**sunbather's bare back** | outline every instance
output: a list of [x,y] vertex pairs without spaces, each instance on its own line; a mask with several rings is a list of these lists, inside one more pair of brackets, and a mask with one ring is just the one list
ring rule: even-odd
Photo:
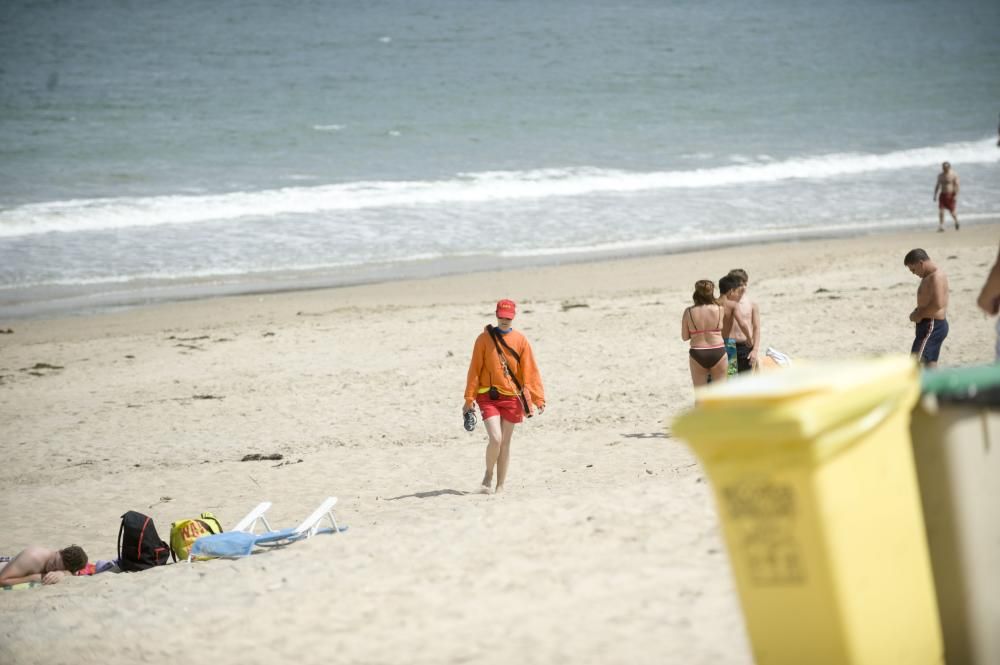
[[38,546],[29,546],[23,550],[8,563],[0,569],[0,585],[11,585],[26,582],[42,582],[49,584],[57,582],[63,575],[61,560],[56,562],[59,558],[58,551]]

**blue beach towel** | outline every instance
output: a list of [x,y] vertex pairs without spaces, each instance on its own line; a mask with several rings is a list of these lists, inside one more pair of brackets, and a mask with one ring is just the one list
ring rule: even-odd
[[[305,538],[305,534],[296,532],[295,528],[289,528],[262,534],[256,534],[245,532],[227,532],[203,536],[197,539],[191,547],[190,553],[191,559],[206,558],[235,558],[249,556],[256,547],[282,546]],[[334,533],[332,528],[318,529],[317,534]],[[340,526],[337,531],[342,532],[347,531],[348,526]]]
[[249,556],[252,552],[258,536],[252,533],[235,531],[203,536],[195,540],[190,550],[191,559],[203,557],[225,557],[232,558]]

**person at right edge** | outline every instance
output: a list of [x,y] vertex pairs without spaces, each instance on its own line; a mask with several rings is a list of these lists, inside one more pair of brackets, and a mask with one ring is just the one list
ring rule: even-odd
[[[997,257],[984,283],[977,300],[977,303],[980,309],[989,316],[997,316],[1000,311],[1000,250]],[[995,352],[995,358],[996,362],[1000,362],[1000,318],[998,318],[996,324],[996,330],[997,334]]]
[[476,339],[469,367],[464,398],[463,415],[474,409],[474,404],[478,404],[488,437],[485,459],[486,469],[481,484],[480,493],[493,493],[494,470],[496,474],[495,493],[503,492],[510,458],[510,446],[515,425],[523,421],[524,417],[542,413],[545,408],[545,397],[541,378],[530,344],[524,335],[511,327],[517,309],[513,300],[501,299],[496,307],[497,326],[488,325]]

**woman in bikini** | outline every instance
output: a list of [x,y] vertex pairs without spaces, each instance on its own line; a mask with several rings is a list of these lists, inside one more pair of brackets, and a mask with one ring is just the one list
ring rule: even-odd
[[714,296],[715,286],[711,280],[700,280],[695,283],[693,298],[694,304],[683,311],[681,326],[681,336],[683,340],[690,341],[689,366],[694,386],[704,385],[710,381],[715,382],[726,380],[728,361],[722,330],[725,313],[724,307],[717,302]]

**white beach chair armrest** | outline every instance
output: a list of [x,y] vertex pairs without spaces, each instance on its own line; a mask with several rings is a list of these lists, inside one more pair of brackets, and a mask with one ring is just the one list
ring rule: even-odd
[[243,531],[253,533],[259,521],[265,528],[265,532],[270,532],[272,530],[264,514],[271,508],[272,503],[268,501],[264,501],[259,504],[234,526],[230,531]]
[[328,497],[320,506],[295,529],[295,533],[300,536],[307,538],[311,537],[317,533],[322,522],[325,519],[329,521],[332,527],[334,533],[339,533],[339,528],[333,513],[333,508],[337,502],[337,497]]

